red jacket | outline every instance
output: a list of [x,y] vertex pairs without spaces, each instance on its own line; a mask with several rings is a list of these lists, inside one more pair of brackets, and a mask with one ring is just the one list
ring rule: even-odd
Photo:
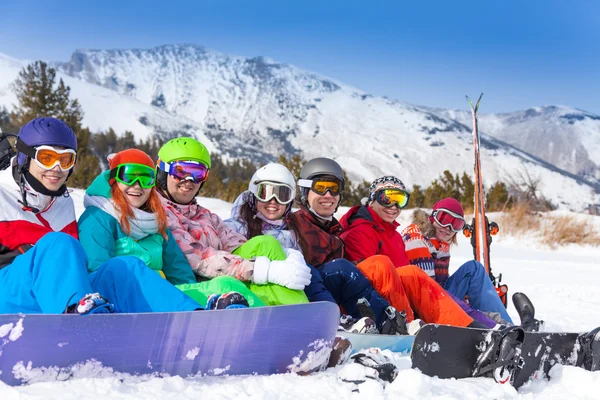
[[18,185],[14,181],[10,184],[0,186],[0,269],[12,263],[17,256],[26,252],[40,239],[46,234],[52,232],[64,232],[78,239],[78,232],[73,201],[68,195],[52,197],[37,192],[27,184],[26,189],[27,203],[31,206],[38,208],[41,212],[35,213],[30,209],[25,208],[21,202],[22,198]]
[[410,263],[405,251],[405,247],[400,233],[396,230],[399,225],[395,220],[392,224],[383,221],[369,206],[354,206],[341,218],[340,223],[344,229],[340,237],[344,241],[346,253],[344,257],[351,261],[359,262],[373,255],[385,255],[389,257],[396,268],[411,264]]

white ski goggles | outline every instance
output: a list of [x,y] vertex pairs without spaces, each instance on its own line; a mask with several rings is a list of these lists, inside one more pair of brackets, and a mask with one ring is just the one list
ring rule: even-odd
[[274,198],[279,204],[286,205],[292,202],[294,199],[292,196],[293,191],[291,187],[285,184],[275,182],[265,181],[260,182],[256,183],[256,192],[254,195],[257,200],[263,202],[268,202]]

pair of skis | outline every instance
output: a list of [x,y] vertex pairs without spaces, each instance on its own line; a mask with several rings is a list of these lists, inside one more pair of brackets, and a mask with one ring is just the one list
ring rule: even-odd
[[485,213],[485,197],[481,171],[480,148],[480,138],[478,130],[477,112],[483,93],[482,93],[474,104],[468,96],[465,97],[469,103],[471,110],[473,122],[474,168],[474,216],[470,225],[466,224],[463,232],[466,237],[470,238],[473,249],[475,259],[485,266],[486,271],[494,285],[499,296],[505,307],[507,306],[508,288],[506,284],[501,284],[502,274],[500,274],[496,277],[492,272],[490,260],[490,246],[492,242],[492,236],[496,235],[499,231],[499,227],[497,223],[489,221]]

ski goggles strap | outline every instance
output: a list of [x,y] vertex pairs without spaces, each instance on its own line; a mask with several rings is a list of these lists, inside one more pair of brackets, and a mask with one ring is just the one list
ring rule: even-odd
[[382,206],[390,208],[396,206],[400,209],[404,208],[408,204],[409,198],[409,193],[403,190],[395,188],[389,188],[380,190],[375,193],[375,200]]
[[72,149],[64,149],[60,150],[48,145],[44,145],[36,147],[32,147],[24,143],[20,140],[17,140],[16,146],[18,151],[24,154],[36,162],[38,166],[46,170],[52,170],[57,164],[62,171],[67,171],[74,167],[76,159],[76,151]]
[[312,180],[304,179],[299,179],[298,184],[300,187],[309,188],[317,194],[321,195],[325,195],[329,191],[332,196],[336,196],[340,194],[343,188],[342,183],[337,179],[316,179]]
[[465,221],[462,216],[453,212],[442,208],[433,211],[432,216],[436,223],[442,227],[448,227],[454,232],[458,232],[462,231],[465,225]]
[[256,188],[255,198],[262,202],[269,202],[274,197],[279,204],[286,205],[290,203],[294,200],[292,196],[293,191],[291,187],[286,184],[266,181],[256,183],[257,190]]
[[209,169],[205,164],[194,161],[186,161],[180,160],[167,163],[160,160],[159,161],[158,165],[161,170],[166,172],[178,181],[191,180],[196,184],[204,182],[207,180],[209,173]]
[[111,169],[109,179],[114,179],[119,182],[132,187],[137,181],[141,188],[147,189],[155,186],[156,179],[156,173],[155,169],[143,164],[127,163],[125,164],[120,164],[115,168]]

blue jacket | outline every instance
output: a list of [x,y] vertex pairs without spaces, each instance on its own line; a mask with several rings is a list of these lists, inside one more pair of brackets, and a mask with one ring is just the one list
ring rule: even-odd
[[79,235],[80,241],[88,257],[88,271],[92,272],[98,269],[103,263],[116,256],[128,255],[135,256],[141,259],[151,268],[155,270],[173,284],[196,283],[195,276],[186,258],[168,228],[166,241],[159,233],[151,233],[144,237],[135,239],[123,231],[116,216],[96,206],[89,204],[99,204],[92,201],[95,197],[104,203],[110,198],[110,186],[108,182],[108,173],[106,172],[97,177],[86,191],[86,209],[78,221]]

